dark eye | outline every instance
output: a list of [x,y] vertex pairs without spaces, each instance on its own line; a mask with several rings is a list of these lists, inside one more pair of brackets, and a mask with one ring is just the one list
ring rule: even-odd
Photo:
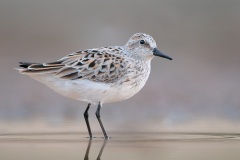
[[145,41],[144,40],[140,40],[140,44],[145,44]]

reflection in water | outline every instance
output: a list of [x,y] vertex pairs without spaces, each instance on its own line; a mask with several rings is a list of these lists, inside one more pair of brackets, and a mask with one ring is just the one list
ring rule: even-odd
[[34,159],[38,160],[42,159],[47,160],[59,160],[74,159],[78,160],[85,159],[83,160],[95,159],[100,160],[101,158],[105,160],[144,160],[148,159],[155,160],[163,159],[196,160],[209,159],[230,160],[240,160],[240,134],[210,133],[133,133],[115,133],[113,137],[109,140],[104,140],[97,138],[93,140],[89,140],[84,137],[79,137],[79,133],[4,133],[0,133],[0,160],[30,160]]
[[[84,158],[84,160],[89,160],[89,153],[91,148],[92,140],[90,139],[88,143],[88,145]],[[102,146],[98,155],[97,160],[100,160],[102,154],[104,149],[107,142],[107,140],[104,140]]]

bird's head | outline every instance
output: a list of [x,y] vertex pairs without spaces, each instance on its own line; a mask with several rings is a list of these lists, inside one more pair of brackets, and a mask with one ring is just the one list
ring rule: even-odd
[[151,59],[155,56],[157,56],[169,59],[170,60],[172,60],[172,58],[161,52],[157,49],[157,46],[155,41],[151,36],[144,33],[136,33],[131,37],[125,45],[125,47],[130,51],[128,52],[134,55],[138,55],[145,58],[150,59]]

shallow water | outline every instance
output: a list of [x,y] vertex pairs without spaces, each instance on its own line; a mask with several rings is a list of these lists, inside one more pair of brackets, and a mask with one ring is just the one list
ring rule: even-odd
[[86,133],[70,132],[53,132],[49,133],[24,133],[0,134],[0,158],[5,160],[26,159],[62,160],[71,159],[82,160],[80,159],[89,160],[93,159],[112,160],[121,160],[119,159],[132,160],[134,159],[139,160],[148,159],[152,160],[167,159],[180,159],[184,160],[193,159],[201,159],[236,160],[240,160],[240,134],[227,134],[217,133],[213,134],[201,133],[133,133],[111,133],[111,139],[105,141],[100,137],[101,133],[96,134],[98,135],[91,142],[85,137]]

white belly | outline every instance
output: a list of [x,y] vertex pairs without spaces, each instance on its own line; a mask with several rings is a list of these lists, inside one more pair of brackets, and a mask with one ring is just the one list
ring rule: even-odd
[[146,80],[142,82],[138,86],[134,86],[134,87],[128,84],[116,85],[118,84],[108,84],[96,82],[94,82],[87,80],[70,80],[60,79],[47,74],[43,75],[37,75],[31,76],[32,78],[37,80],[41,82],[49,87],[58,93],[64,96],[82,101],[95,104],[100,103],[98,102],[105,103],[109,103],[119,101],[121,101],[129,98],[136,94],[145,84]]

